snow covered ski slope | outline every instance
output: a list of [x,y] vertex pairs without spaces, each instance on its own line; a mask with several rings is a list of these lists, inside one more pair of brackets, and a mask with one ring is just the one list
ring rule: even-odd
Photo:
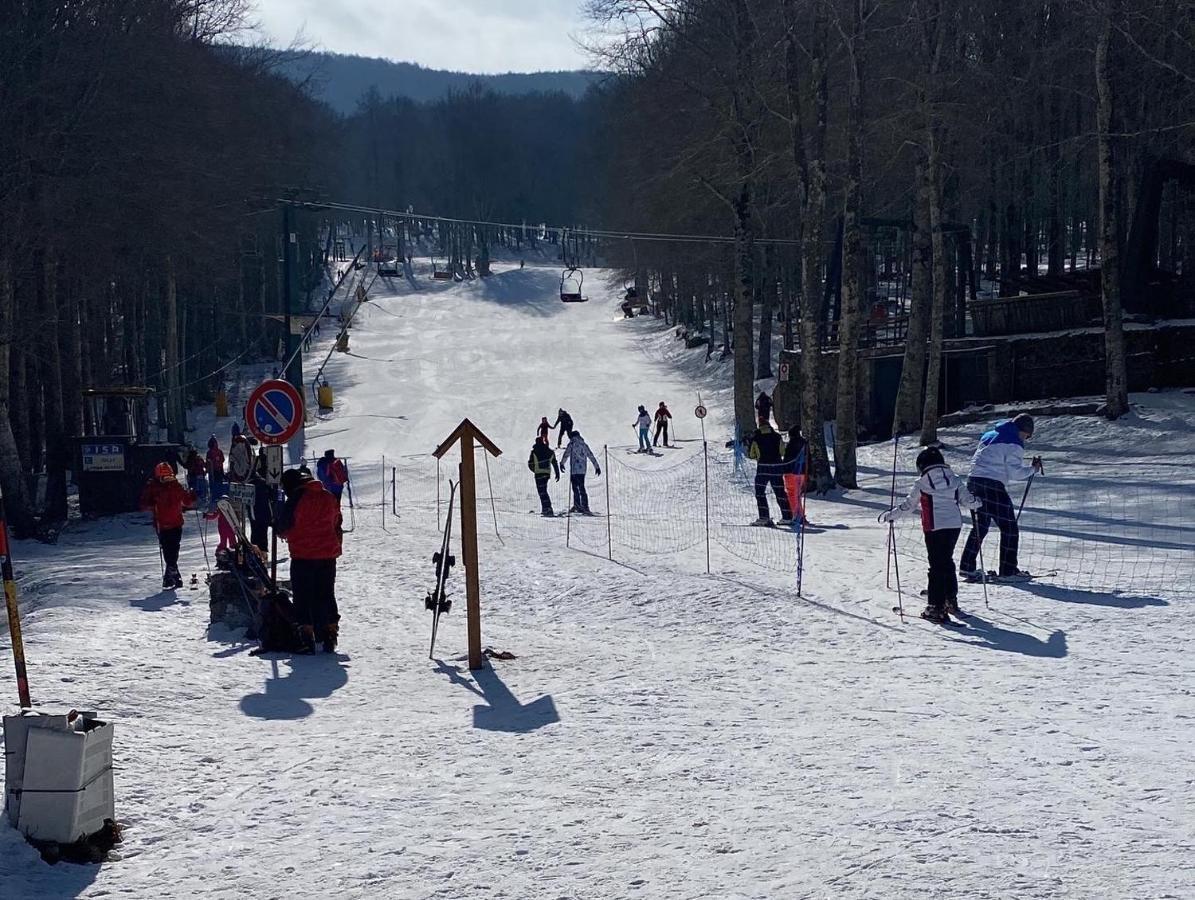
[[[0,828],[0,897],[678,898],[1183,897],[1195,895],[1195,704],[1186,635],[1191,629],[1194,396],[1142,396],[1137,414],[1121,422],[1041,419],[1035,448],[1048,462],[1025,507],[1025,564],[1056,577],[1013,588],[961,587],[969,627],[956,631],[897,618],[885,576],[885,531],[874,519],[888,501],[892,444],[864,451],[862,491],[810,503],[801,598],[796,595],[795,537],[743,526],[756,511],[724,450],[729,405],[725,372],[648,319],[622,320],[614,293],[588,275],[589,304],[560,304],[557,270],[529,268],[462,285],[379,281],[328,373],[337,409],[307,429],[308,456],[333,448],[349,460],[356,506],[338,581],[342,647],[336,656],[253,658],[238,634],[208,626],[201,593],[161,593],[152,530],[137,516],[71,527],[56,548],[16,545],[33,694],[42,707],[96,709],[116,721],[118,815],[128,824],[119,860],[97,867],[45,866],[10,827]],[[439,488],[443,505],[453,467],[427,455],[467,415],[505,451],[480,472],[484,643],[518,656],[474,675],[465,668],[463,601],[441,620],[435,661],[427,658]],[[594,519],[541,519],[526,461],[539,418],[565,407],[603,463],[603,477],[588,476]],[[681,444],[652,456],[633,454],[636,407],[669,404]],[[898,531],[905,606],[915,611],[925,571],[916,525]],[[961,472],[981,424],[948,431],[946,457]],[[183,575],[204,569],[195,522],[184,532]],[[692,411],[698,389],[710,411],[708,461]],[[916,450],[899,447],[902,491]],[[556,510],[567,509],[562,481],[551,485]]]

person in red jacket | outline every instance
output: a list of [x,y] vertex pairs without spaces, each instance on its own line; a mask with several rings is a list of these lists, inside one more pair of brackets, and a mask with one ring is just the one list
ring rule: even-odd
[[321,641],[324,652],[332,652],[337,646],[339,615],[335,594],[336,561],[342,551],[342,518],[338,501],[322,484],[308,473],[293,469],[284,472],[280,481],[287,499],[275,516],[275,527],[279,536],[288,542],[291,560],[291,585],[296,613],[307,652],[314,652],[317,635]]
[[142,510],[152,512],[164,563],[163,589],[182,588],[183,582],[178,569],[178,561],[184,518],[183,511],[194,506],[197,499],[196,492],[184,488],[180,485],[170,464],[163,462],[156,465],[153,477],[147,482],[140,495],[139,506]]

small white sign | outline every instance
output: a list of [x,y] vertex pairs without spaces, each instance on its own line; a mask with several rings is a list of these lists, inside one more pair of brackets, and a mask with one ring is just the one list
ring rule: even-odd
[[266,470],[266,483],[272,486],[279,486],[283,467],[283,447],[280,445],[267,445],[265,448]]

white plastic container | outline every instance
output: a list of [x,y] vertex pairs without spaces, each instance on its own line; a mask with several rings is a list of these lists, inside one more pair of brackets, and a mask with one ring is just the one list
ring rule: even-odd
[[113,725],[84,718],[79,731],[34,727],[27,730],[23,776],[19,791],[18,829],[32,839],[70,843],[100,831],[106,819],[115,817],[112,763]]
[[21,792],[25,767],[28,731],[35,728],[49,729],[65,732],[71,729],[67,715],[49,715],[30,710],[18,715],[3,717],[5,745],[5,804],[8,817],[12,825],[16,826],[19,818]]

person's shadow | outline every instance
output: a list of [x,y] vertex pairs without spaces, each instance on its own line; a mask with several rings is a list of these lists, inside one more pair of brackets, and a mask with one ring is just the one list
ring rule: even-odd
[[1166,600],[1151,596],[1125,596],[1115,593],[1104,593],[1073,589],[1035,582],[1011,585],[1010,586],[1047,599],[1059,602],[1082,604],[1119,609],[1135,609],[1170,605]]
[[[999,651],[1014,652],[1034,657],[1062,659],[1067,655],[1067,644],[1065,631],[1054,630],[1045,641],[1031,635],[1000,627],[972,612],[966,620],[969,629],[959,633],[959,639],[975,646]],[[980,638],[980,640],[967,639],[968,635]]]
[[342,664],[349,657],[337,654],[316,654],[311,656],[299,655],[291,656],[289,672],[279,677],[279,659],[271,659],[272,677],[266,680],[263,692],[248,693],[240,702],[241,711],[248,716],[268,720],[293,720],[309,716],[315,709],[307,700],[327,698],[348,682],[348,669]]
[[190,606],[190,600],[181,595],[175,590],[163,590],[149,596],[130,601],[130,605],[148,612],[160,612],[172,606]]

